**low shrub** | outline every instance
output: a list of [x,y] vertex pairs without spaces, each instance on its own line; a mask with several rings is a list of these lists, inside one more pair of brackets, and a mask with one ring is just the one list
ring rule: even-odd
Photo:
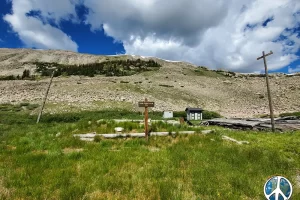
[[159,86],[164,87],[175,87],[172,85],[159,84]]
[[29,103],[27,102],[23,102],[25,103],[20,103],[20,106],[29,106]]
[[101,142],[101,137],[98,135],[94,137],[94,142]]
[[300,117],[300,112],[293,112],[291,113],[283,113],[279,115],[281,117],[294,116]]
[[28,110],[33,110],[39,107],[39,105],[37,104],[29,104],[27,107]]
[[173,111],[173,116],[177,118],[184,117],[186,117],[186,112],[184,111],[175,111],[174,113]]
[[50,123],[56,122],[58,123],[62,123],[62,122],[66,123],[70,123],[79,121],[81,119],[77,114],[71,113],[63,113],[65,114],[61,114],[51,115],[47,114],[43,116],[42,115],[42,119],[41,122]]
[[218,113],[213,111],[209,111],[205,110],[203,112],[203,119],[208,119],[219,118],[223,117]]

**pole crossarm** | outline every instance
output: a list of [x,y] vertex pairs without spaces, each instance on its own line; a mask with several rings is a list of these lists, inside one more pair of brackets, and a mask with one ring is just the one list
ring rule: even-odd
[[269,53],[257,58],[257,60],[259,60],[263,58],[273,54],[273,52],[271,50],[270,53]]

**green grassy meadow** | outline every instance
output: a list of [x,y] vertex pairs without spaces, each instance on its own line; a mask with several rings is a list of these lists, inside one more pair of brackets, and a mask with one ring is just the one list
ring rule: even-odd
[[[236,131],[215,127],[191,128],[184,125],[178,126],[173,126],[162,123],[158,123],[152,126],[157,131],[195,130],[199,132],[203,129],[215,129],[214,133],[206,135],[199,134],[191,135],[180,135],[164,137],[151,137],[147,143],[144,139],[99,139],[95,142],[84,142],[74,138],[72,134],[92,132],[103,133],[113,131],[114,126],[121,126],[130,132],[143,131],[143,126],[136,123],[128,122],[118,124],[110,119],[126,118],[143,119],[140,115],[124,111],[106,112],[87,112],[68,114],[44,115],[40,124],[35,124],[36,115],[30,115],[30,109],[22,108],[29,105],[24,105],[21,109],[0,109],[0,199],[119,199],[190,199],[201,200],[212,199],[216,200],[257,199],[264,199],[263,187],[268,178],[274,175],[281,175],[289,179],[294,186],[293,199],[300,199],[300,190],[296,175],[300,176],[300,132],[276,133],[245,131]],[[222,140],[222,134],[240,140],[248,140],[250,144],[242,145]],[[152,119],[159,118],[160,114],[152,113]]]

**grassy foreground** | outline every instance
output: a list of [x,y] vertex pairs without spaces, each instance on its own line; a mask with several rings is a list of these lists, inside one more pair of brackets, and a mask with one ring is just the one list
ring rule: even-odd
[[[56,121],[54,117],[46,116],[41,124],[35,125],[35,117],[19,113],[0,111],[0,199],[161,199],[202,199],[264,199],[263,186],[267,179],[274,175],[283,175],[293,183],[294,188],[293,199],[300,199],[300,193],[299,184],[296,177],[300,175],[300,132],[280,134],[257,132],[232,131],[215,127],[215,133],[207,135],[180,135],[176,137],[151,137],[149,143],[142,139],[129,139],[101,140],[97,142],[83,142],[72,137],[73,133],[84,133],[90,131],[104,132],[117,125],[110,121],[98,123],[94,118],[83,118],[67,121],[75,116],[57,116]],[[250,141],[250,145],[238,145],[221,139],[223,134],[237,139]],[[187,127],[169,127],[169,125],[158,124],[155,129],[162,130],[182,130]],[[127,124],[127,130],[142,128],[132,124]]]

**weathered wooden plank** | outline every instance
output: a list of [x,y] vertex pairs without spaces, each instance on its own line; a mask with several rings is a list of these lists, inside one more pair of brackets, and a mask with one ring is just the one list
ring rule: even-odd
[[224,140],[231,141],[236,143],[240,145],[245,144],[249,144],[249,142],[247,141],[239,141],[233,138],[223,135],[222,138]]
[[[101,134],[97,134],[94,132],[95,133],[80,134],[76,134],[72,135],[75,137],[79,137],[81,140],[88,141],[93,141],[94,137],[98,136],[101,137],[109,139],[118,138],[124,138],[129,137],[140,138],[145,137],[145,133],[119,133]],[[152,132],[151,131],[150,136],[167,136],[171,134],[173,135],[177,133],[175,132],[170,132],[172,133],[166,132]],[[179,134],[195,134],[195,131],[180,131]]]
[[195,134],[195,131],[179,131],[179,134]]

